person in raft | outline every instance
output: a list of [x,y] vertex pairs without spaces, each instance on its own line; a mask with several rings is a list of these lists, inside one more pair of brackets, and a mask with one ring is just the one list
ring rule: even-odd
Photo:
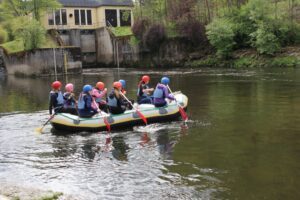
[[122,79],[120,79],[119,82],[120,82],[122,86],[121,85],[121,90],[122,94],[126,95],[126,93],[127,93],[125,89],[126,87],[126,81]]
[[150,95],[154,90],[154,88],[150,88],[149,85],[150,77],[148,75],[144,75],[138,85],[137,100],[139,105],[140,104],[152,104],[152,99]]
[[97,113],[101,111],[92,107],[93,100],[92,93],[92,89],[93,89],[91,85],[86,85],[83,87],[83,91],[80,94],[78,101],[78,112],[79,116],[85,118],[89,118],[96,114]]
[[[131,103],[129,103],[122,95],[122,99],[123,103],[126,107],[127,108],[130,110],[132,109],[132,106],[130,105],[134,104],[134,100],[130,99],[129,99]],[[119,81],[121,84],[122,85],[121,90],[122,94],[125,95],[127,94],[127,91],[125,90],[126,86],[126,81],[122,79],[119,80]]]
[[122,84],[119,82],[114,82],[113,85],[113,89],[111,93],[109,95],[107,99],[108,100],[107,104],[108,103],[110,113],[115,114],[120,114],[124,113],[126,109],[126,105],[124,103],[121,93]]
[[64,101],[64,105],[63,112],[65,113],[69,113],[74,115],[78,115],[78,113],[76,107],[77,102],[76,102],[74,93],[74,85],[72,83],[68,83],[65,87],[65,93],[63,95]]
[[49,98],[49,113],[51,116],[54,108],[54,113],[58,113],[63,112],[63,108],[64,100],[62,92],[60,90],[62,85],[60,81],[57,81],[53,82],[51,86],[52,86],[52,90],[50,91]]
[[107,103],[104,99],[104,98],[107,93],[107,88],[105,88],[105,84],[102,82],[97,82],[95,87],[94,87],[92,91],[92,95],[95,100],[95,101],[98,105],[93,108],[97,109],[97,106],[102,110],[107,113],[108,113],[108,108]]
[[153,95],[154,99],[154,103],[155,107],[164,107],[167,103],[165,99],[166,98],[171,99],[169,100],[174,100],[176,99],[172,96],[174,95],[169,94],[167,86],[169,84],[170,80],[168,77],[164,77],[161,79],[161,83],[158,83],[155,90]]

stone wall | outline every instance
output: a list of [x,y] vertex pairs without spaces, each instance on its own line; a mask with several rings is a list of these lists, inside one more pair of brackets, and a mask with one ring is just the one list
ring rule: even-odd
[[165,67],[178,66],[180,67],[183,62],[187,60],[189,60],[191,54],[190,51],[191,51],[189,45],[184,41],[182,41],[178,39],[173,39],[171,40],[166,41],[156,50],[152,50],[152,52],[151,53],[149,49],[139,47],[135,50],[135,54],[138,54],[137,61],[138,65],[143,65],[139,67],[158,67],[162,66]]
[[[81,53],[80,48],[76,47],[74,48],[56,48],[55,50],[51,49],[36,49],[36,50],[17,53],[11,54],[5,54],[2,49],[2,54],[4,58],[5,67],[8,74],[31,76],[36,75],[36,76],[49,75],[55,75],[55,70],[54,53],[55,51],[56,63],[56,68],[57,74],[61,74],[66,72],[70,74],[71,73],[82,73]],[[66,55],[66,64],[65,62],[64,55]],[[65,65],[66,67],[67,70],[65,70]]]

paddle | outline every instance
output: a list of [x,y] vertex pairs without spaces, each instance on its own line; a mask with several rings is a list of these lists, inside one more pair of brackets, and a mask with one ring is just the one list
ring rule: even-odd
[[63,107],[62,105],[57,111],[52,114],[48,120],[44,123],[42,127],[36,128],[35,131],[39,133],[42,133],[43,128],[52,120],[57,113],[59,113],[59,112]]
[[[109,132],[111,132],[111,127],[108,121],[106,116],[105,115],[103,119],[104,119],[105,126],[106,125],[108,133]],[[100,109],[99,108],[98,103],[94,101],[95,102],[93,102],[97,109],[98,110],[100,110],[99,114],[100,113],[101,116],[102,114],[102,113]]]
[[137,109],[136,110],[130,100],[128,100],[128,98],[121,92],[120,91],[121,97],[122,95],[124,99],[129,103],[139,116],[144,122],[147,126],[147,120],[143,114]]
[[[187,114],[184,110],[182,106],[176,101],[176,98],[175,101],[179,109],[179,111],[183,120],[186,121],[188,120],[188,118]],[[172,95],[175,97],[172,91],[169,86],[168,84],[167,87]]]

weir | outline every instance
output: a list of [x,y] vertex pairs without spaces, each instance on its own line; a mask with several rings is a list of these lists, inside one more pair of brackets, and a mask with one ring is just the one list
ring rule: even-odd
[[[2,65],[5,65],[5,68],[8,75],[34,76],[55,75],[59,75],[68,73],[71,74],[81,73],[82,71],[81,51],[79,47],[70,47],[66,48],[54,48],[37,49],[30,51],[25,51],[16,53],[8,54],[2,49],[0,47],[0,54],[2,58]],[[55,54],[55,59],[53,58]]]

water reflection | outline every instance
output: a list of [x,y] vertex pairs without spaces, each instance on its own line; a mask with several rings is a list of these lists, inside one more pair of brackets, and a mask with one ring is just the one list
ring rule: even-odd
[[176,142],[177,141],[173,140],[170,139],[168,131],[160,131],[157,136],[157,141],[158,149],[160,153],[163,157],[165,159],[171,159],[174,146],[175,146]]
[[127,150],[129,149],[129,145],[125,143],[125,139],[124,136],[118,135],[112,137],[112,146],[114,147],[112,151],[112,154],[115,159],[123,161],[127,161],[128,160],[127,155]]

